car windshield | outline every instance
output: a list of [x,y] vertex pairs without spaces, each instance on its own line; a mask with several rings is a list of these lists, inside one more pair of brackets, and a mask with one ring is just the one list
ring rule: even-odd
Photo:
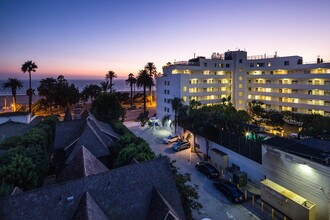
[[213,172],[215,172],[215,168],[211,165],[207,163],[205,165],[206,168]]

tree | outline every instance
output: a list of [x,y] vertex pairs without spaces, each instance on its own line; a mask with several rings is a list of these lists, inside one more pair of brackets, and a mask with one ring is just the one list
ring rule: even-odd
[[179,107],[180,109],[183,105],[183,100],[180,98],[174,97],[176,98],[172,99],[171,100],[172,109],[174,110],[174,117],[175,129],[175,133],[177,133],[178,117]]
[[[149,73],[150,78],[154,79],[158,74],[156,70],[156,67],[153,62],[148,62],[145,66],[145,71],[146,69]],[[148,88],[149,86],[150,96],[150,105],[152,105],[152,86],[154,85],[149,85]]]
[[115,72],[110,70],[110,72],[109,70],[105,77],[105,79],[109,81],[109,85],[110,93],[114,92],[113,91],[113,88],[114,84],[112,83],[113,79],[113,78],[117,78],[117,74],[115,74]]
[[37,89],[39,95],[43,101],[41,102],[44,104],[48,107],[52,115],[52,105],[56,104],[55,103],[56,98],[56,89],[57,81],[55,78],[49,77],[50,78],[42,79],[41,78],[39,85]]
[[93,101],[91,110],[96,117],[100,120],[107,122],[112,122],[118,120],[122,113],[122,108],[119,101],[117,96],[114,94],[102,93],[104,94],[101,94]]
[[9,164],[0,167],[0,179],[2,184],[4,183],[19,187],[20,188],[24,190],[35,188],[38,186],[38,177],[36,171],[36,167],[35,165],[30,158],[23,156],[19,154],[14,156],[11,160]]
[[128,79],[126,79],[126,83],[130,85],[130,91],[131,103],[130,103],[132,107],[133,103],[133,90],[132,92],[133,88],[133,84],[134,86],[137,80],[134,76],[134,75],[135,74],[131,73],[128,75]]
[[100,81],[101,87],[102,92],[107,93],[109,89],[109,81],[103,81],[105,82],[101,82]]
[[146,70],[140,70],[139,74],[137,78],[137,86],[139,87],[143,87],[143,94],[144,108],[144,112],[146,112],[146,88],[154,85],[154,81],[152,77],[148,74]]
[[55,103],[60,106],[65,107],[68,105],[74,104],[78,102],[80,97],[80,96],[78,88],[76,88],[74,84],[69,85],[68,81],[64,78],[65,77],[61,75],[57,77],[56,90]]
[[17,89],[19,89],[23,87],[23,83],[19,80],[16,78],[8,78],[8,80],[2,84],[2,87],[5,89],[10,88],[12,93],[13,99],[13,109],[14,113],[16,111],[16,107],[17,101],[16,99]]
[[29,101],[29,113],[32,113],[32,98],[33,92],[31,84],[31,72],[35,72],[38,67],[35,63],[36,62],[28,61],[27,61],[22,65],[21,69],[24,73],[28,72],[29,74],[29,87],[28,91]]
[[81,96],[82,100],[87,101],[90,99],[92,101],[93,101],[101,94],[102,88],[97,85],[91,84],[87,85],[86,85],[81,94]]
[[172,161],[171,164],[172,172],[174,176],[176,184],[176,186],[178,190],[180,198],[185,214],[186,218],[190,220],[192,219],[192,209],[198,210],[202,208],[202,205],[197,201],[199,197],[198,192],[198,185],[192,185],[187,183],[191,181],[191,177],[189,173],[181,174],[179,171],[174,165],[175,161]]

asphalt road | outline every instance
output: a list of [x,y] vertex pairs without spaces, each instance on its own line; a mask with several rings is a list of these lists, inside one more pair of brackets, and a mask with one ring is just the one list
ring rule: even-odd
[[200,195],[199,202],[204,206],[199,212],[195,211],[193,213],[193,218],[197,220],[205,218],[216,220],[221,219],[240,220],[251,219],[253,220],[260,219],[241,204],[231,204],[228,199],[213,186],[212,180],[209,179],[195,169],[195,164],[201,160],[197,154],[189,152],[191,150],[184,150],[180,152],[173,152],[170,145],[162,144],[162,139],[170,134],[170,132],[160,127],[141,127],[139,123],[140,122],[128,121],[123,123],[134,133],[148,142],[153,151],[157,154],[167,155],[171,159],[176,161],[175,165],[178,167],[181,173],[187,173],[191,174],[191,184],[198,185],[199,197]]

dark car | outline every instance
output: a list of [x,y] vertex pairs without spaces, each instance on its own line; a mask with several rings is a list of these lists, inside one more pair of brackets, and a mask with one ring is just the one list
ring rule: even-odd
[[179,151],[181,150],[190,148],[190,143],[187,141],[178,141],[172,145],[172,149],[175,151]]
[[179,140],[180,140],[180,135],[176,134],[173,134],[169,135],[170,136],[164,138],[163,141],[164,144],[167,144],[175,142]]
[[235,203],[239,203],[244,201],[244,193],[238,189],[236,185],[233,183],[229,181],[225,180],[218,180],[214,181],[214,186],[226,196],[231,202]]
[[207,162],[200,162],[195,165],[196,169],[203,173],[205,175],[209,178],[217,178],[219,175],[219,173],[217,169],[209,163]]

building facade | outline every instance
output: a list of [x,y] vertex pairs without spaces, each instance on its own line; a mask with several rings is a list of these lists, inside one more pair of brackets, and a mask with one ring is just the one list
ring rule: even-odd
[[169,64],[163,67],[163,76],[158,78],[156,83],[157,87],[157,112],[159,119],[167,115],[173,116],[174,113],[171,107],[171,100],[176,97],[182,98],[185,105],[189,105],[189,100],[192,99],[201,102],[202,105],[211,105],[221,103],[223,98],[229,99],[238,110],[246,110],[249,102],[253,100],[261,101],[265,104],[265,108],[280,111],[286,110],[299,113],[315,113],[327,116],[330,116],[330,62],[324,62],[319,57],[315,63],[303,63],[303,58],[299,56],[294,56],[280,57],[276,55],[270,57],[265,55],[259,56],[247,56],[247,52],[238,50],[240,51],[228,51],[223,54],[213,53],[211,58],[199,57],[182,62],[177,62],[173,64]]

